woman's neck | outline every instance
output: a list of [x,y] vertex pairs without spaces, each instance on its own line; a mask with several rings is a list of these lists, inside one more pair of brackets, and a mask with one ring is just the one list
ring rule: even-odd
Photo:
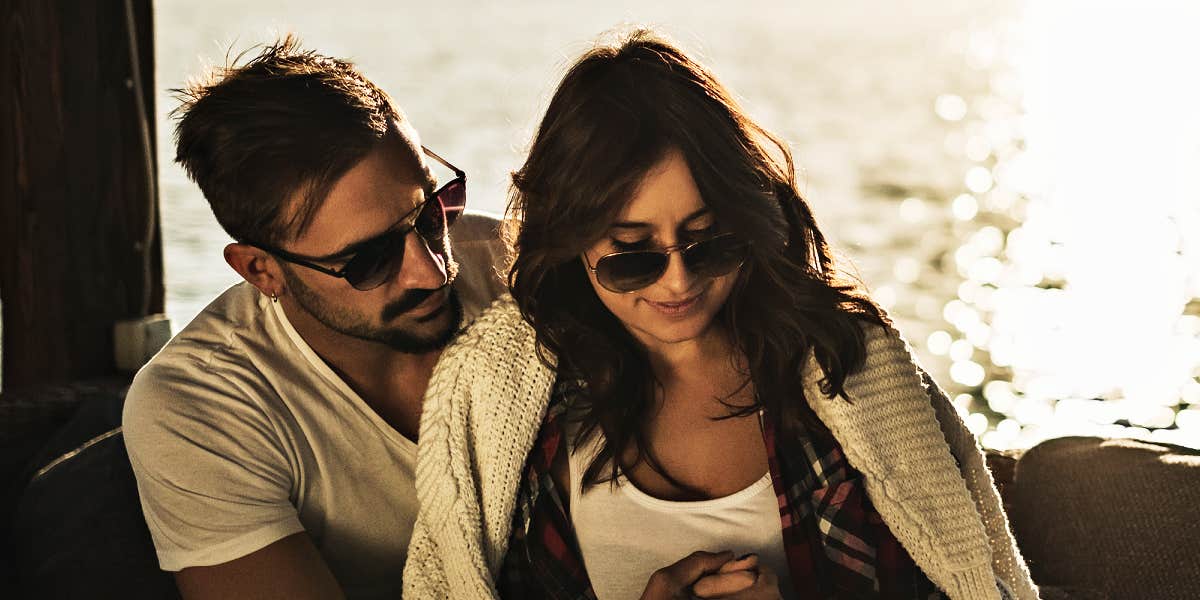
[[708,376],[714,373],[713,369],[724,369],[741,362],[736,360],[736,350],[731,338],[724,329],[715,324],[701,335],[693,339],[675,343],[648,345],[646,347],[652,369],[656,379],[666,385],[676,381]]

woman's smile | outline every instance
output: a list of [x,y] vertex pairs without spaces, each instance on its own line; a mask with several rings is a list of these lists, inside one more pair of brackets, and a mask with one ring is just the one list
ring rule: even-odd
[[644,302],[660,314],[666,317],[677,319],[684,318],[690,316],[703,298],[707,290],[703,290],[698,293],[689,297],[674,301],[655,301],[647,299],[643,299]]

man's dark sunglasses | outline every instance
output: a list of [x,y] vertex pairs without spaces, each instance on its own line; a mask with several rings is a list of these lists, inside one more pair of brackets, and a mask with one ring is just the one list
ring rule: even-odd
[[598,282],[607,289],[616,293],[629,293],[646,287],[657,281],[665,272],[669,263],[669,255],[674,252],[680,252],[687,270],[697,276],[709,278],[722,276],[735,270],[743,264],[748,256],[749,244],[739,239],[733,234],[727,233],[703,240],[652,250],[623,251],[607,254],[598,259],[594,265],[587,264],[588,269],[595,274]]
[[407,235],[415,230],[434,251],[443,251],[443,239],[448,228],[465,209],[466,199],[465,193],[466,173],[423,146],[424,154],[433,158],[455,173],[455,178],[439,188],[431,194],[427,193],[425,200],[402,218],[398,223],[406,222],[415,211],[417,215],[412,225],[393,229],[363,243],[360,248],[341,268],[336,270],[316,264],[317,258],[294,254],[281,249],[259,244],[250,244],[287,262],[315,270],[334,277],[343,278],[354,288],[363,291],[371,290],[381,285],[400,270],[404,257]]

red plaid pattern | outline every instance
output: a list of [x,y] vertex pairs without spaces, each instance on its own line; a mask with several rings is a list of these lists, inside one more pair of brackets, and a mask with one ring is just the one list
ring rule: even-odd
[[[929,600],[944,597],[915,564],[884,523],[864,492],[859,474],[849,465],[836,441],[826,432],[812,432],[802,428],[794,435],[781,436],[773,419],[763,418],[764,437],[772,479],[779,502],[782,532],[794,597],[803,599],[894,598]],[[569,491],[557,489],[549,470],[559,452],[566,452],[562,421],[566,405],[561,387],[557,389],[533,450],[528,459],[515,513],[510,544],[498,583],[502,598],[565,600],[595,600],[573,529],[560,498]]]

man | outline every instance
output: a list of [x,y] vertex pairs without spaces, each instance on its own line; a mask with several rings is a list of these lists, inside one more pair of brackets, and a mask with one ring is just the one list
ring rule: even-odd
[[[254,598],[399,597],[406,551],[417,510],[413,478],[421,401],[433,366],[449,338],[504,289],[494,266],[502,257],[494,218],[460,213],[465,200],[465,174],[421,146],[416,132],[384,93],[346,62],[304,51],[289,36],[242,65],[226,69],[215,79],[189,88],[177,113],[177,159],[201,188],[220,224],[235,241],[224,249],[225,261],[246,280],[223,293],[137,375],[124,408],[124,435],[161,567],[174,572],[184,598]],[[438,189],[425,156],[455,171],[457,177]]]

